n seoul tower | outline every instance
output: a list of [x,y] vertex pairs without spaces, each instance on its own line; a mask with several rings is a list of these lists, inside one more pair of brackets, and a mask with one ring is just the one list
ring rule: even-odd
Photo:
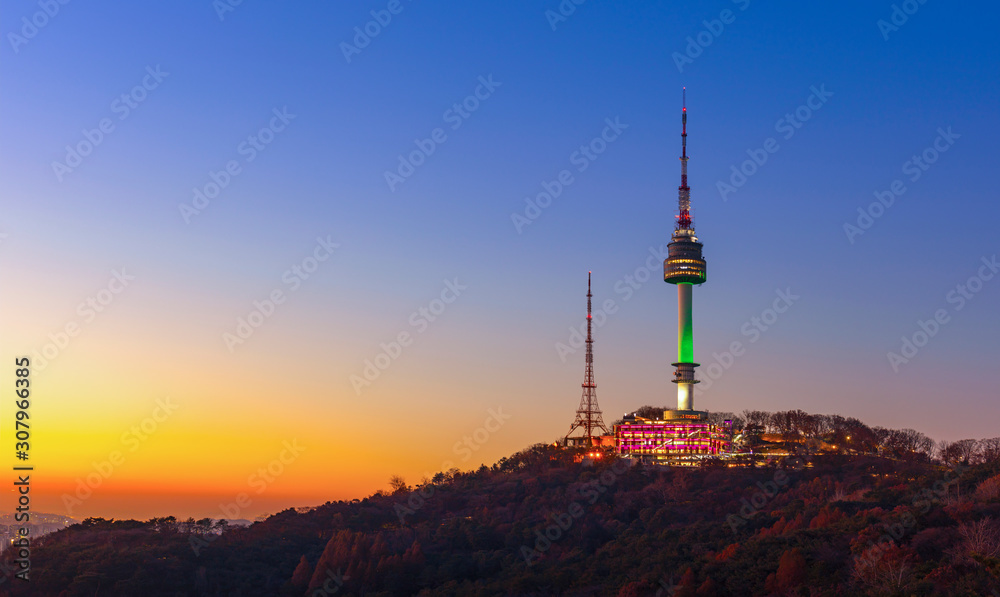
[[695,368],[700,365],[693,360],[692,299],[693,285],[706,282],[706,263],[702,256],[702,245],[696,237],[690,210],[690,190],[687,179],[686,126],[686,91],[685,87],[682,104],[682,130],[681,181],[678,200],[679,210],[671,242],[668,246],[668,257],[664,262],[664,282],[678,286],[678,353],[677,362],[672,364],[675,368],[673,383],[677,384],[677,411],[694,411],[694,402]]

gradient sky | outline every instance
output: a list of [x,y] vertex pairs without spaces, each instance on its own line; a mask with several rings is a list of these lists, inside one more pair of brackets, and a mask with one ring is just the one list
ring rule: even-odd
[[[0,229],[2,386],[12,388],[13,358],[45,349],[69,323],[80,328],[44,367],[35,359],[32,411],[35,509],[75,516],[223,516],[220,506],[248,493],[241,517],[369,494],[399,473],[412,483],[444,467],[472,468],[566,433],[579,401],[584,355],[556,350],[584,320],[586,274],[593,270],[595,305],[614,298],[618,310],[596,331],[596,380],[607,423],[642,404],[672,405],[677,292],[660,281],[662,256],[647,270],[647,256],[669,242],[677,196],[681,86],[688,87],[690,176],[695,222],[708,262],[708,282],[694,291],[695,357],[705,368],[736,340],[746,349],[717,380],[697,388],[696,407],[720,411],[800,409],[858,417],[872,425],[916,428],[938,439],[997,436],[1000,279],[986,281],[960,311],[947,297],[1000,251],[995,163],[1000,137],[997,8],[989,3],[926,2],[885,39],[877,21],[892,19],[892,3],[584,2],[562,21],[551,20],[559,2],[435,4],[402,0],[397,15],[347,61],[343,46],[391,3],[245,2],[220,17],[210,1],[174,3],[69,3],[17,42],[40,4],[23,0],[4,4],[0,118]],[[240,169],[218,196],[187,223],[178,209],[232,160]],[[911,360],[894,370],[886,356],[942,309],[948,319]],[[438,127],[446,137],[408,179],[391,189],[384,177]],[[230,352],[223,337],[277,288],[286,300]],[[520,232],[511,218],[566,169],[574,181]],[[907,190],[862,233],[849,239],[845,228],[898,178]],[[52,167],[107,117],[114,128],[73,171],[58,177]],[[717,186],[773,136],[779,148],[725,201]],[[371,384],[356,391],[350,379],[404,331],[411,340]],[[628,125],[582,173],[573,153],[603,132],[607,118]],[[238,148],[285,108],[294,117],[252,161]],[[319,237],[340,245],[295,290],[284,273],[314,253]],[[903,167],[949,128],[958,135],[915,182]],[[780,288],[801,297],[752,343],[748,326],[771,306]],[[807,102],[814,87],[833,93],[789,139],[778,122]],[[475,92],[481,77],[500,83],[455,130],[447,112]],[[158,67],[165,76],[126,114],[119,99]],[[455,280],[467,288],[424,327],[421,313]],[[13,464],[13,401],[3,401],[1,439]],[[100,468],[109,474],[78,504],[63,501]],[[712,43],[679,69],[675,61],[699,35]],[[89,320],[87,299],[114,298]],[[510,417],[485,431],[490,408]],[[134,278],[124,289],[109,281],[122,270]],[[155,410],[157,399],[177,406],[169,416]],[[305,449],[293,457],[282,445],[295,441]],[[626,294],[626,275],[645,281]],[[117,450],[125,461],[102,465]]]

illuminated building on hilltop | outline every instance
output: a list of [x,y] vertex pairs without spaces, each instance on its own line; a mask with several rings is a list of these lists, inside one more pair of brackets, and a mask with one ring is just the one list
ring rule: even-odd
[[[614,426],[616,451],[620,456],[655,461],[668,461],[672,463],[681,464],[686,462],[694,464],[701,459],[726,456],[731,450],[732,427],[731,423],[720,425],[711,423],[703,418],[702,413],[692,413],[685,419],[683,415],[661,420],[648,419],[634,415],[626,415],[622,423]],[[666,411],[669,416],[677,411]]]

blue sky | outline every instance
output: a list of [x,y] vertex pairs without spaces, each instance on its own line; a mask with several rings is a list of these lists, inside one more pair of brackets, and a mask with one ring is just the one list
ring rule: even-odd
[[[616,299],[619,309],[596,333],[598,395],[608,421],[641,404],[671,405],[676,295],[653,274],[626,298],[615,286],[645,267],[647,253],[669,241],[679,181],[680,88],[688,89],[690,176],[696,228],[705,246],[709,282],[695,290],[695,356],[705,367],[737,340],[748,350],[695,400],[707,410],[786,409],[845,414],[884,426],[917,428],[940,440],[995,435],[999,280],[987,280],[961,310],[946,297],[1000,250],[994,162],[998,147],[997,8],[985,3],[950,4],[929,0],[884,36],[878,22],[892,20],[893,3],[642,2],[563,2],[564,20],[553,20],[560,3],[485,2],[446,6],[417,1],[346,3],[245,1],[221,15],[210,1],[147,4],[69,2],[22,44],[23,22],[42,10],[38,2],[9,2],[0,20],[3,34],[0,177],[3,181],[0,262],[17,287],[4,290],[10,355],[35,350],[114,269],[126,264],[142,281],[53,365],[52,376],[78,359],[114,378],[110,355],[128,352],[146,393],[178,393],[211,378],[220,411],[256,412],[239,397],[242,386],[286,387],[288,408],[340,424],[374,410],[407,416],[398,424],[410,441],[432,441],[426,422],[452,416],[472,424],[498,403],[519,414],[477,457],[487,461],[566,432],[579,399],[583,352],[561,359],[556,347],[583,318],[586,272],[593,270],[595,300]],[[231,353],[221,338],[327,234],[341,247],[247,342]],[[455,278],[469,287],[361,394],[350,381],[393,338]],[[897,372],[887,356],[941,308],[950,318]],[[565,169],[574,179],[532,223],[518,230],[511,219]],[[61,181],[52,166],[108,117],[115,128]],[[179,209],[233,160],[240,168],[211,203],[186,223]],[[780,288],[802,297],[753,343],[741,329],[770,306]],[[384,176],[439,127],[446,138],[393,190]],[[736,192],[723,197],[718,187],[771,137],[778,146]],[[607,118],[627,126],[581,173],[573,154],[603,133]],[[844,232],[897,179],[907,188],[858,236]],[[273,121],[274,109],[292,115],[252,162],[238,148]],[[143,83],[149,68],[166,74],[123,119],[113,102]],[[482,77],[496,85],[456,129],[445,113],[475,93]],[[788,139],[778,122],[807,103],[815,87],[828,95]],[[933,147],[941,129],[953,133],[917,181],[904,171],[905,162]],[[347,60],[344,49],[366,25],[377,34]],[[442,458],[430,447],[405,466],[434,468]],[[99,414],[132,400],[123,388],[118,399],[92,405]],[[183,365],[199,359],[208,364],[187,374]],[[712,42],[689,53],[690,39]]]

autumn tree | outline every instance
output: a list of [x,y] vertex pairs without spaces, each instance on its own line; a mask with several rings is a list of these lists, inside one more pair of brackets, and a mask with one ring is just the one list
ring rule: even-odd
[[716,583],[709,577],[701,584],[696,592],[697,597],[716,597],[719,595]]
[[764,411],[752,410],[744,410],[741,415],[748,430],[752,427],[763,430],[767,424],[770,414]]
[[390,477],[389,484],[393,494],[410,491],[406,483],[404,478],[399,475],[394,475]]
[[975,464],[978,463],[979,449],[978,450],[979,442],[974,439],[964,439],[954,442],[951,446],[959,463],[965,465]]
[[291,580],[292,587],[298,592],[301,593],[305,591],[309,583],[313,573],[312,568],[305,556],[303,555],[293,573]]
[[966,556],[970,557],[979,556],[983,558],[1000,558],[1000,524],[988,516],[979,520],[961,524],[958,530],[964,541],[963,546]]
[[855,560],[852,577],[857,583],[872,592],[893,594],[903,592],[910,582],[913,571],[913,562],[915,558],[911,551],[897,546],[894,542],[876,544],[864,550]]
[[990,500],[1000,498],[1000,474],[988,478],[981,483],[980,483],[976,490],[976,496],[983,500]]
[[682,574],[681,579],[673,594],[676,597],[694,597],[696,593],[696,578],[693,570],[688,566]]
[[791,591],[796,588],[804,582],[806,573],[806,563],[804,557],[797,548],[793,548],[784,552],[781,557],[778,569],[775,575],[775,588],[783,592]]
[[996,438],[983,439],[979,441],[980,452],[980,456],[983,463],[992,463],[1000,461],[1000,437],[994,437]]

